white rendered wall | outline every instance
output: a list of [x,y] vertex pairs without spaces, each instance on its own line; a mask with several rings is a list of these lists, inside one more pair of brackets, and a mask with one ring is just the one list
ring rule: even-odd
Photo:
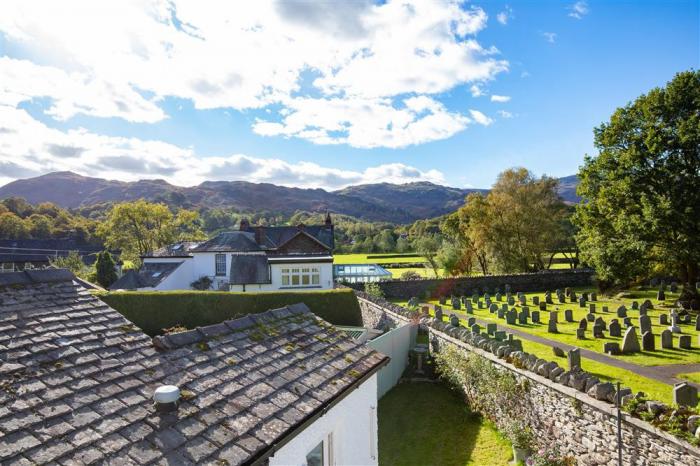
[[331,432],[333,436],[333,465],[342,466],[372,466],[378,464],[377,409],[377,378],[376,373],[364,383],[279,450],[269,461],[270,466],[292,465],[297,466],[306,466],[306,455],[322,441],[327,441],[328,436]]
[[187,290],[191,289],[190,284],[195,280],[193,277],[193,263],[192,259],[184,259],[183,263],[176,269],[172,272],[161,282],[156,286],[156,290],[162,291],[167,290]]

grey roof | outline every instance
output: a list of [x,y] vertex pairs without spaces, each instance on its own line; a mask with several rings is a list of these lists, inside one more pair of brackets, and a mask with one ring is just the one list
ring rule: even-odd
[[230,277],[229,283],[234,285],[251,284],[261,284],[270,283],[270,269],[266,255],[255,254],[257,255],[245,254],[234,254],[231,256]]
[[[92,265],[96,259],[96,254],[105,249],[103,245],[97,245],[83,242],[68,238],[62,239],[0,239],[0,262],[8,262],[22,263],[26,262],[41,263],[48,263],[51,259],[68,256],[71,251],[77,251],[83,262],[87,265]],[[115,256],[119,256],[119,251],[109,251]]]
[[265,243],[268,248],[277,248],[288,242],[302,231],[326,246],[330,250],[334,249],[334,243],[333,228],[330,226],[320,225],[302,226],[302,228],[295,226],[263,227]]
[[[345,334],[316,317],[303,305],[295,305],[189,331],[151,339],[129,321],[71,280],[73,275],[64,270],[0,274],[0,464],[81,464],[93,462],[124,465],[213,463],[224,464],[248,464],[274,453],[272,446],[284,442],[386,363],[388,358],[348,338]],[[176,413],[156,413],[151,400],[154,390],[165,383],[180,386],[183,395]]]
[[183,263],[182,260],[177,262],[144,262],[139,270],[129,270],[110,286],[109,288],[113,290],[123,289],[128,290],[134,290],[140,288],[155,287],[159,284]]
[[255,236],[252,232],[244,231],[233,231],[229,232],[223,232],[211,239],[191,249],[192,252],[222,252],[227,251],[246,252],[261,251],[262,249],[255,240]]
[[160,248],[141,257],[191,257],[190,250],[199,245],[202,242],[188,241],[181,241]]

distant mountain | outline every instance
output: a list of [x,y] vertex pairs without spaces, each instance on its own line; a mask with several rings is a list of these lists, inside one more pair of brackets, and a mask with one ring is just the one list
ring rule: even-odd
[[579,203],[581,199],[576,193],[576,189],[579,183],[578,177],[575,175],[570,175],[570,176],[559,178],[559,187],[558,191],[561,198],[566,202],[570,204],[574,204]]
[[[426,182],[399,184],[386,183],[358,185],[331,192],[320,189],[289,188],[266,183],[253,183],[241,181],[207,181],[195,187],[179,187],[162,180],[142,180],[135,182],[126,182],[87,177],[70,172],[55,172],[37,177],[14,181],[0,188],[0,199],[15,196],[24,197],[29,203],[52,202],[66,208],[74,208],[104,203],[136,200],[142,198],[151,201],[160,201],[183,207],[234,207],[246,211],[266,211],[290,215],[298,211],[319,212],[330,211],[372,221],[384,221],[396,223],[409,223],[419,219],[439,216],[454,211],[464,202],[464,198],[471,192],[487,192],[487,190],[453,188]],[[576,176],[562,178],[561,195],[566,202],[578,202],[575,194]]]

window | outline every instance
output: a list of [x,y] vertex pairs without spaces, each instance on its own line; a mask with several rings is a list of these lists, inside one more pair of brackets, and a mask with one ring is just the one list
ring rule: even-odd
[[324,442],[322,441],[312,450],[307,454],[306,459],[306,466],[324,466]]
[[332,466],[335,464],[333,450],[334,450],[333,443],[333,434],[331,433],[327,435],[326,439],[322,441],[312,450],[306,455],[306,466]]
[[281,268],[281,280],[282,286],[291,287],[311,287],[320,286],[320,269],[317,267],[303,267],[299,268]]
[[224,254],[216,254],[215,257],[215,275],[220,276],[225,276],[226,274],[226,255]]

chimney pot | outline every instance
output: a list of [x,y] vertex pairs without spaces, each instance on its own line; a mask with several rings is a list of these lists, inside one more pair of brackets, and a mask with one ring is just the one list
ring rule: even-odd
[[165,385],[157,388],[154,393],[153,398],[157,412],[168,412],[175,411],[177,408],[178,401],[180,397],[180,392],[179,388],[173,385]]

